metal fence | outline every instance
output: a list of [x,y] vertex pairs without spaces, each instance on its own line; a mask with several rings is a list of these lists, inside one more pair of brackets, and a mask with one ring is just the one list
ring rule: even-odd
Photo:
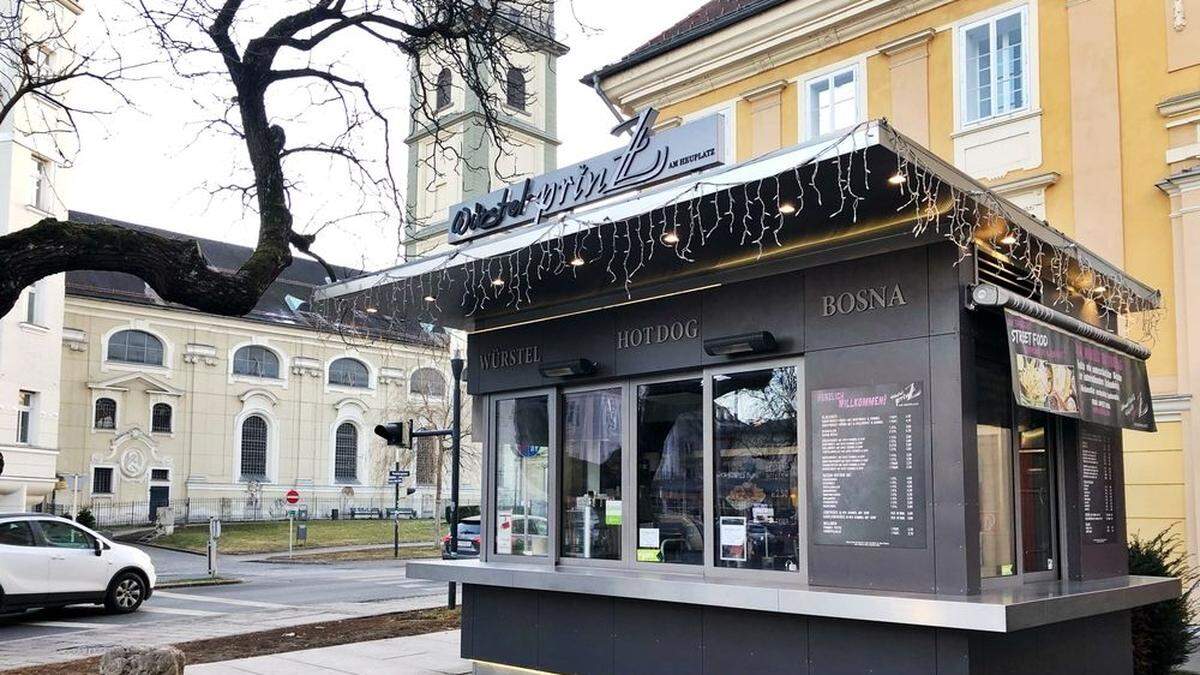
[[[289,505],[281,498],[251,500],[245,497],[233,498],[188,498],[152,503],[156,510],[161,507],[171,508],[175,525],[207,522],[211,516],[226,522],[248,522],[285,520],[288,516]],[[393,506],[393,498],[384,496],[356,497],[309,498],[295,507],[306,510],[308,519],[387,518]],[[113,527],[155,524],[157,514],[150,501],[114,502],[96,500],[86,506],[91,510],[98,527]],[[444,512],[450,501],[444,498],[436,505],[433,495],[424,494],[400,500],[402,513],[410,509],[414,518],[433,518],[438,505]],[[69,506],[61,504],[47,505],[45,511],[69,516]]]

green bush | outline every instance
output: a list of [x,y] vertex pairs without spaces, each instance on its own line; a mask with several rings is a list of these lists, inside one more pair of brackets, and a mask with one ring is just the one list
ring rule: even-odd
[[96,520],[89,508],[84,507],[75,515],[75,521],[80,524],[91,529],[96,529]]
[[1179,535],[1167,529],[1146,542],[1135,536],[1128,546],[1130,575],[1138,575],[1180,578],[1185,592],[1178,598],[1132,609],[1132,637],[1135,672],[1144,675],[1166,674],[1187,661],[1189,656],[1200,644],[1197,629],[1193,627],[1196,617],[1190,599],[1196,584],[1196,574],[1187,561],[1186,547],[1181,546]]

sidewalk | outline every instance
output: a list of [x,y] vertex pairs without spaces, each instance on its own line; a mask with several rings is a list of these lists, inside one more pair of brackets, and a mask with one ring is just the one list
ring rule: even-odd
[[472,663],[459,658],[459,630],[350,644],[191,666],[186,667],[186,675],[245,675],[246,673],[304,675],[320,673],[394,673],[400,675],[460,675],[472,672]]

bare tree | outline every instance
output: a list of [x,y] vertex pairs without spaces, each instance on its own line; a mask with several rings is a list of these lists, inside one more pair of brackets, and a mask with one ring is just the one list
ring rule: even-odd
[[[413,106],[402,114],[434,132],[440,155],[461,158],[440,121],[427,61],[432,58],[453,68],[457,84],[480,102],[471,124],[481,125],[485,136],[501,148],[509,142],[500,120],[504,78],[516,53],[533,49],[552,13],[553,0],[126,0],[122,6],[145,26],[138,35],[151,38],[166,58],[174,77],[215,98],[220,112],[203,125],[205,131],[232,135],[244,150],[248,175],[217,186],[238,194],[257,215],[258,241],[253,254],[236,270],[217,269],[208,262],[195,241],[168,238],[115,225],[46,218],[32,226],[0,237],[0,316],[10,311],[25,286],[51,274],[80,269],[127,272],[140,277],[163,299],[215,314],[240,315],[249,312],[272,282],[292,261],[293,249],[325,262],[312,251],[317,234],[300,231],[293,210],[300,187],[298,160],[314,156],[341,163],[363,192],[375,192],[401,220],[405,216],[390,160],[394,124],[389,112],[376,104],[366,77],[349,66],[355,53],[374,48],[397,58],[395,72],[411,66]],[[48,85],[13,88],[6,100],[19,101],[48,90],[55,77],[34,74]],[[299,140],[290,144],[285,126],[299,131]]]

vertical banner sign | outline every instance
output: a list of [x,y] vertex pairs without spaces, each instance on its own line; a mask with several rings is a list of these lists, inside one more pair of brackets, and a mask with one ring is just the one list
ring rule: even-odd
[[1143,431],[1156,430],[1145,362],[1068,333],[1026,316],[1006,310],[1006,318],[1014,394],[1018,405],[1106,426]]
[[1079,441],[1080,489],[1084,544],[1106,544],[1118,541],[1117,502],[1117,487],[1115,473],[1116,454],[1119,448],[1116,429],[1082,422],[1079,431]]
[[811,498],[814,515],[812,529],[816,545],[874,547],[924,548],[926,544],[925,398],[923,381],[815,391],[812,395],[813,473]]

